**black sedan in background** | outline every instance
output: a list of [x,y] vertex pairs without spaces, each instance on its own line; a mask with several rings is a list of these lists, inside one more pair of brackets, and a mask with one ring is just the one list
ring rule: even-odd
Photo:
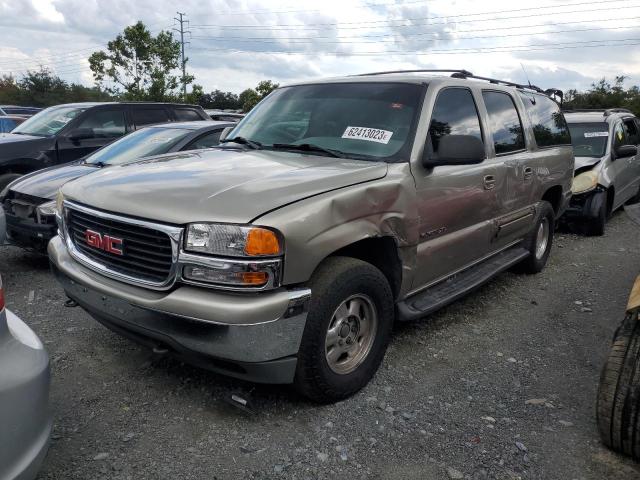
[[6,217],[7,241],[12,244],[33,250],[44,252],[49,241],[56,234],[57,228],[55,220],[55,199],[58,190],[64,183],[104,168],[131,162],[141,158],[167,153],[206,148],[218,145],[222,131],[227,127],[233,127],[236,123],[209,121],[193,121],[192,122],[161,124],[140,129],[114,142],[79,161],[49,168],[25,175],[8,185],[0,194],[0,201]]

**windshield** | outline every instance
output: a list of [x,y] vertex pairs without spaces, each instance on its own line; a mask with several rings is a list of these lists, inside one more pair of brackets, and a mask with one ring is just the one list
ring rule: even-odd
[[[261,103],[228,135],[227,139],[239,137],[261,144],[262,148],[284,147],[277,144],[298,145],[308,144],[335,151],[353,158],[392,161],[407,157],[413,138],[413,132],[422,94],[423,86],[410,84],[384,83],[331,83],[320,85],[308,85],[288,87],[277,90]],[[307,149],[306,152],[314,154],[319,152]]]
[[27,120],[11,132],[16,133],[40,136],[50,136],[55,134],[65,126],[70,121],[87,108],[85,107],[71,107],[62,106],[58,107],[52,107],[42,111]]
[[85,159],[86,163],[91,164],[112,165],[123,164],[144,157],[166,153],[181,140],[193,132],[189,129],[179,128],[148,127],[132,133],[112,143],[96,152]]
[[603,122],[595,123],[568,123],[571,137],[575,157],[601,157],[605,154],[609,133],[609,128],[607,124]]

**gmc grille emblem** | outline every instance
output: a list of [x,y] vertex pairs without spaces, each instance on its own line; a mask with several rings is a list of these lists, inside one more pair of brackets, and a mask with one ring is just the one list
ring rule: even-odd
[[85,232],[85,240],[88,246],[103,250],[109,253],[121,256],[123,255],[122,244],[123,246],[123,240],[119,238],[108,236],[110,235],[103,235],[98,232],[88,229]]

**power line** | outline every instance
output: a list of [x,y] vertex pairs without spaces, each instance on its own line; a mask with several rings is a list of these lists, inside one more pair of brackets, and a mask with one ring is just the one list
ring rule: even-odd
[[[234,40],[234,42],[255,43],[280,43],[285,42],[291,44],[297,44],[301,45],[310,44],[316,45],[339,44],[377,44],[381,42],[387,42],[398,43],[395,38],[385,38],[388,37],[393,37],[393,35],[386,35],[383,38],[376,40],[345,41],[344,39],[339,39],[331,41],[325,41],[317,42],[318,37],[293,39],[287,38],[257,39],[240,39]],[[523,36],[529,36],[568,33],[581,32],[625,29],[638,27],[640,25],[633,25],[629,26],[607,27],[576,29],[536,32],[517,33],[501,35],[455,37],[454,40],[487,39],[493,39]],[[225,37],[215,37],[193,36],[192,39],[209,40],[225,40]],[[432,43],[442,40],[449,40],[449,38],[436,38],[434,39],[425,39],[424,42]]]
[[[399,55],[404,56],[408,55],[415,56],[421,55],[444,54],[489,53],[497,53],[542,50],[552,50],[572,48],[613,47],[638,45],[639,43],[620,43],[623,42],[640,42],[640,38],[596,40],[589,41],[556,43],[536,44],[496,47],[482,47],[453,49],[431,50],[419,52],[415,51],[410,52],[404,51],[389,51],[389,50],[373,52],[320,52],[315,55],[329,55],[349,57],[360,56],[380,56]],[[302,51],[263,51],[231,49],[213,49],[193,47],[193,49],[215,52],[244,53],[257,54],[308,55],[310,52]],[[605,43],[607,42],[617,42],[615,43]],[[599,45],[589,45],[597,43]]]
[[[572,7],[572,6],[617,3],[623,0],[599,0],[599,1],[542,7],[532,7],[517,9],[447,16],[434,16],[384,20],[349,22],[333,22],[309,24],[278,24],[266,25],[246,24],[240,25],[218,24],[193,24],[193,28],[250,29],[281,29],[285,30],[296,29],[309,29],[308,27],[323,27],[334,26],[346,29],[379,28],[386,27],[413,27],[423,25],[438,25],[451,23],[448,19],[473,16],[530,11],[538,12],[542,9]],[[574,10],[559,12],[530,13],[526,15],[520,15],[488,18],[482,19],[457,20],[453,23],[466,23],[496,21],[508,19],[538,17],[550,15],[562,15],[574,13],[590,13],[596,11],[611,10],[610,6],[595,9],[590,8],[588,12],[581,10]],[[390,22],[400,22],[430,20],[434,18],[445,20],[445,22],[431,22],[424,24],[394,25]],[[637,8],[639,5],[630,5],[625,1],[625,8]],[[384,24],[379,26],[370,24]],[[353,27],[347,25],[358,25]]]
[[[275,37],[271,36],[267,37],[227,36],[213,36],[209,37],[195,36],[191,38],[225,40],[272,40],[276,39],[285,41],[297,39],[307,40],[328,39],[348,39],[371,38],[383,38],[393,36],[393,34],[368,34],[345,36],[319,36],[315,35],[312,37]],[[452,30],[443,33],[452,33],[456,34],[519,29],[524,29],[542,27],[551,27],[615,21],[620,23],[620,17],[615,18],[551,23],[542,23],[524,26],[508,26],[487,28],[460,30]],[[432,35],[439,36],[444,32],[406,32],[401,35],[407,37]],[[640,16],[636,17],[626,17],[623,21],[628,21],[640,19]],[[616,28],[633,28],[635,25],[629,26],[621,26]],[[615,27],[601,27],[605,30],[614,28]]]

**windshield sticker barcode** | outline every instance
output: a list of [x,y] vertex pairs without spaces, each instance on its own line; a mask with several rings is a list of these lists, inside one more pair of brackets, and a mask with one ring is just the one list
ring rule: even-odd
[[608,132],[585,132],[584,135],[585,138],[602,137],[608,137]]
[[380,143],[387,145],[393,133],[394,132],[372,128],[348,126],[344,132],[341,138],[351,139],[355,139]]

